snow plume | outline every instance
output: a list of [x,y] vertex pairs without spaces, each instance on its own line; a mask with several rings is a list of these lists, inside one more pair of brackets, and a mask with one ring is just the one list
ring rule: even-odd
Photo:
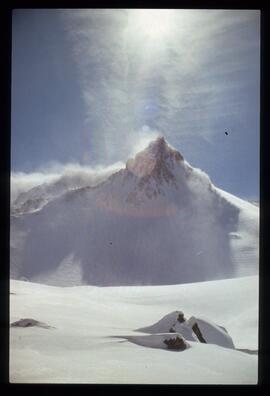
[[59,177],[59,175],[51,173],[49,174],[41,172],[34,172],[30,173],[20,172],[11,172],[11,203],[15,201],[16,199],[21,193],[29,191],[32,188],[44,183],[48,183],[56,181]]
[[83,165],[77,163],[61,164],[55,162],[48,165],[48,166],[31,173],[21,172],[11,172],[11,203],[13,203],[20,194],[28,191],[35,187],[44,184],[52,184],[59,181],[63,182],[68,188],[77,188],[87,186],[94,186],[105,180],[113,173],[117,171],[125,165],[121,162],[118,162],[106,167],[99,165],[94,167]]
[[162,136],[162,133],[150,128],[149,126],[145,125],[135,134],[130,135],[129,141],[129,145],[131,148],[131,150],[128,156],[129,158],[134,156],[138,153],[145,149],[151,142],[157,138],[157,137]]
[[[250,79],[244,78],[245,74],[259,69],[258,60],[260,56],[254,57],[254,52],[259,55],[259,11],[251,10],[175,10],[171,13],[172,23],[170,34],[152,40],[146,37],[143,27],[138,28],[138,24],[141,20],[138,11],[147,20],[147,12],[123,9],[112,10],[100,9],[78,10],[62,10],[61,15],[72,45],[74,61],[77,67],[83,101],[86,125],[95,126],[92,141],[95,152],[106,157],[112,162],[125,158],[131,150],[130,141],[137,138],[136,130],[143,125],[166,132],[165,137],[173,142],[176,136],[196,138],[202,136],[208,139],[217,133],[217,127],[224,118],[229,119],[239,119],[239,112],[247,114],[250,104],[239,93],[245,94],[250,87]],[[151,19],[151,9],[148,13]]]
[[[193,168],[192,175],[187,182],[191,194],[190,197],[191,218],[190,225],[190,236],[191,244],[196,247],[196,261],[198,264],[203,263],[207,268],[208,273],[215,273],[216,279],[227,277],[234,273],[230,242],[229,236],[229,232],[234,232],[238,229],[239,208],[223,198],[217,191],[215,187],[212,183],[208,175],[199,169]],[[219,265],[217,268],[216,261],[219,257]]]
[[[205,200],[209,199],[209,187],[213,185],[212,184],[211,181],[209,177],[205,172],[198,168],[192,168],[193,170],[193,177],[189,179],[188,180],[188,185],[194,196],[199,196],[201,200]],[[190,165],[186,160],[185,162],[189,167]]]

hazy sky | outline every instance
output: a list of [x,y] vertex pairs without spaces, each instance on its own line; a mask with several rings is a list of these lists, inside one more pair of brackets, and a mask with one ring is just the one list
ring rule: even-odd
[[180,151],[190,164],[204,170],[218,187],[245,198],[257,198],[259,193],[260,43],[260,11],[232,10],[15,10],[13,17],[12,70],[12,171],[34,172],[48,169],[52,163],[64,164],[73,163],[90,166],[113,164],[117,161],[124,161],[158,133],[164,135],[168,142]]

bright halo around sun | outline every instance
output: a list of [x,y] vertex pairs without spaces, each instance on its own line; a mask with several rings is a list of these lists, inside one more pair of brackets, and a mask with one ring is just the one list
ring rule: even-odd
[[160,39],[169,35],[173,29],[174,15],[174,11],[166,9],[142,9],[140,10],[132,10],[132,19],[133,29],[138,33],[136,34],[142,35],[146,38],[151,39]]

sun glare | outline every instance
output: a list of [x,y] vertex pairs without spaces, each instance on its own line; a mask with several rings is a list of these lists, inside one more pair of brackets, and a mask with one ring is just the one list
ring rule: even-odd
[[142,10],[132,10],[132,22],[134,30],[136,30],[137,34],[141,34],[149,39],[155,39],[163,37],[168,35],[172,29],[173,21],[173,10],[161,9],[144,9]]

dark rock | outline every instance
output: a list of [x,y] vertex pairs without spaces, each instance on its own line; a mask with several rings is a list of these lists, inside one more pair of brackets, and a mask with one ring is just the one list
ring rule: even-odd
[[178,321],[178,322],[182,323],[186,321],[185,316],[184,318],[184,313],[181,311],[180,311],[177,319]]
[[11,326],[12,327],[39,327],[46,328],[50,328],[53,326],[50,326],[42,322],[40,322],[34,319],[30,318],[24,318],[12,323]]
[[171,338],[167,340],[164,340],[164,343],[167,345],[168,349],[177,350],[185,350],[187,347],[187,345],[185,341],[181,338],[177,336],[175,337],[177,338]]
[[206,341],[203,336],[197,323],[195,323],[192,327],[192,329],[198,338],[200,342],[205,343],[206,343]]

